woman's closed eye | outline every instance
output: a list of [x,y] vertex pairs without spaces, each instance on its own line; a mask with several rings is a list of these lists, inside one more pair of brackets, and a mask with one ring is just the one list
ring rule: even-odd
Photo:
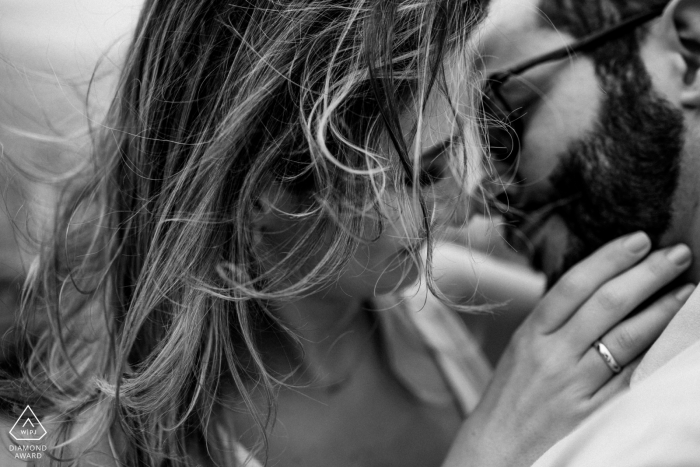
[[[441,156],[431,161],[429,161],[423,164],[418,175],[418,183],[420,187],[428,187],[434,185],[447,178],[449,174],[449,170],[444,156]],[[412,175],[406,175],[405,180],[406,186],[410,188],[413,186],[414,180]]]
[[[425,151],[421,156],[420,162],[421,166],[418,175],[418,182],[420,187],[428,187],[436,184],[449,177],[448,156],[449,149],[453,146],[453,139],[451,138],[436,145]],[[405,178],[405,182],[408,187],[412,187],[414,182],[412,174],[407,174]]]
[[433,185],[448,177],[448,168],[444,156],[439,156],[439,157],[430,162],[427,166],[422,167],[419,176],[419,183],[422,187]]

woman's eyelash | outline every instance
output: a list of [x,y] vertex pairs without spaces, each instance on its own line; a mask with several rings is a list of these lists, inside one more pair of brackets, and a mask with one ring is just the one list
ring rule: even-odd
[[[446,158],[450,157],[448,154],[454,150],[456,146],[454,139],[440,145],[436,146],[422,156],[422,162],[420,171],[418,175],[418,180],[419,186],[424,187],[432,186],[445,178],[448,163]],[[413,174],[407,174],[404,179],[407,187],[412,188],[414,178]]]
[[440,181],[443,174],[439,167],[430,166],[430,167],[421,170],[419,177],[419,184],[422,186],[427,186],[432,185]]

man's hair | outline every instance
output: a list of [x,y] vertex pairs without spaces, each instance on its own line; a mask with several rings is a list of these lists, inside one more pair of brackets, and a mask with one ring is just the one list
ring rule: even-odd
[[[593,32],[618,23],[621,19],[629,17],[659,5],[666,5],[670,0],[541,0],[540,4],[541,16],[541,25],[545,27],[552,27],[570,34],[575,38],[579,38]],[[637,39],[641,39],[648,29],[643,27],[638,29]]]

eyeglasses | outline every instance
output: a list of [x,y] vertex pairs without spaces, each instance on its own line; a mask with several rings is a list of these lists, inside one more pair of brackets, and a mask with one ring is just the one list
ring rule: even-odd
[[487,78],[483,93],[482,103],[485,116],[487,120],[490,154],[493,161],[510,167],[514,166],[520,151],[520,139],[523,132],[523,117],[525,113],[522,108],[512,109],[500,90],[508,80],[520,75],[536,66],[565,58],[574,53],[593,50],[610,41],[621,37],[662,14],[667,5],[658,5],[646,11],[631,17],[613,26],[593,33],[573,43],[525,61],[506,70],[492,73]]

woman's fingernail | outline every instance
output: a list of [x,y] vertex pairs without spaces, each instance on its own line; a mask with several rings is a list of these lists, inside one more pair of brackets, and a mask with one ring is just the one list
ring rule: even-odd
[[683,302],[687,301],[688,299],[695,289],[695,285],[691,284],[690,284],[683,287],[679,290],[676,292],[675,296],[678,301]]
[[683,244],[679,244],[671,249],[667,253],[667,258],[676,264],[680,266],[686,265],[692,259],[692,255],[691,251],[689,247]]
[[624,240],[623,244],[625,248],[629,251],[633,253],[639,253],[646,249],[650,246],[650,240],[648,236],[643,232],[638,232],[633,234]]

